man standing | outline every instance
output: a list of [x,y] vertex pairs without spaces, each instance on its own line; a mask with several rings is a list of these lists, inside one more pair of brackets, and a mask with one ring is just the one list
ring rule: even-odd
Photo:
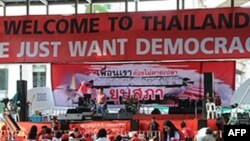
[[193,139],[195,135],[195,133],[193,129],[189,127],[188,128],[185,121],[182,121],[180,124],[181,128],[181,132],[184,134],[185,140],[186,141],[193,141]]
[[159,125],[155,120],[155,117],[152,117],[150,122],[148,126],[149,132],[149,136],[150,138],[157,137],[158,139],[158,135]]
[[96,97],[96,103],[97,109],[97,113],[101,113],[104,114],[106,107],[107,101],[107,97],[103,91],[103,88],[100,88],[98,93]]

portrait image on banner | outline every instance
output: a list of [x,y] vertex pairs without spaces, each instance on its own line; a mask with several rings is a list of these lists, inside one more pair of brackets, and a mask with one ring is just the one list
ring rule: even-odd
[[219,95],[222,99],[222,105],[229,105],[234,88],[234,70],[235,62],[229,61],[227,62],[189,62],[167,63],[129,64],[103,64],[99,65],[83,64],[52,64],[52,85],[54,101],[56,106],[71,106],[78,102],[79,97],[81,97],[87,94],[91,95],[91,99],[95,99],[98,88],[104,88],[104,92],[108,98],[109,103],[120,104],[128,99],[132,97],[136,99],[143,104],[152,103],[162,104],[170,106],[176,106],[179,98],[187,98],[191,100],[199,100],[203,99],[204,92],[203,79],[203,72],[213,72],[214,76],[213,85],[214,85],[213,89],[215,95]]

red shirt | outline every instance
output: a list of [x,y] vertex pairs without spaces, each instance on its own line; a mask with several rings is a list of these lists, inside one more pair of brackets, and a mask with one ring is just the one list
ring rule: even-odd
[[99,104],[106,104],[106,95],[104,94],[98,94],[96,98],[96,103]]
[[195,135],[194,131],[190,128],[186,127],[182,128],[182,133],[184,134],[185,138],[193,138]]

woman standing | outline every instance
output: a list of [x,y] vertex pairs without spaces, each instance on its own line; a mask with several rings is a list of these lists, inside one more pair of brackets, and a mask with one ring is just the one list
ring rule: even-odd
[[38,126],[34,125],[30,128],[30,130],[28,134],[27,141],[36,141],[38,139],[37,132],[37,127]]

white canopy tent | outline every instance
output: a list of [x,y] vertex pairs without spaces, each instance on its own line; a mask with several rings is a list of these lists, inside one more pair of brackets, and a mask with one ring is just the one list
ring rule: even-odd
[[234,93],[231,100],[231,105],[233,105],[237,103],[237,104],[242,106],[246,105],[244,106],[250,105],[250,79],[247,79]]
[[39,88],[35,88],[28,90],[27,97],[27,101],[30,103],[29,108],[29,116],[30,116],[34,115],[36,111],[40,112],[44,115],[57,115],[62,113],[66,113],[68,107],[57,107],[54,105],[54,101],[52,92],[51,88],[45,87],[37,87]]

